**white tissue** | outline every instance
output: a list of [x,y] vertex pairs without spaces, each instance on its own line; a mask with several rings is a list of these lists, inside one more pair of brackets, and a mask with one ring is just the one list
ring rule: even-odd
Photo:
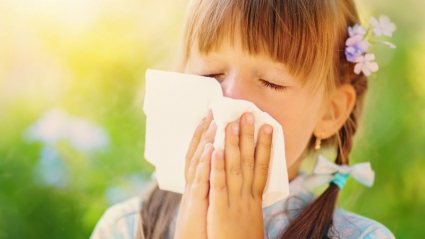
[[184,171],[186,154],[194,132],[201,120],[207,116],[208,109],[212,109],[217,129],[213,145],[217,149],[224,149],[225,143],[225,128],[228,123],[238,120],[243,113],[250,112],[255,116],[255,129],[254,138],[257,143],[258,131],[265,122],[273,127],[273,140],[268,177],[263,195],[263,207],[266,207],[288,196],[289,190],[285,153],[283,131],[282,126],[267,113],[262,111],[251,102],[245,100],[233,99],[223,96],[220,84],[213,78],[187,74],[154,70],[149,69],[146,73],[146,85],[143,109],[147,117],[146,125],[145,154],[145,159],[156,167],[155,175],[160,189],[180,193],[184,192],[185,184]]

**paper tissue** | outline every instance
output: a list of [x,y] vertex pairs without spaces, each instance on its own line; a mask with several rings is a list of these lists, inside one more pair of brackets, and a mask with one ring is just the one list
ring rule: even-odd
[[212,78],[194,75],[148,69],[146,73],[146,83],[143,109],[146,115],[145,159],[156,167],[155,175],[160,189],[180,193],[184,192],[185,182],[184,173],[186,153],[194,132],[201,120],[206,117],[208,109],[212,109],[217,130],[213,145],[219,149],[224,149],[225,135],[225,128],[229,122],[238,120],[243,113],[250,112],[255,116],[255,142],[257,142],[258,131],[265,122],[273,127],[273,134],[272,149],[268,177],[263,196],[263,207],[266,207],[288,196],[289,192],[288,178],[285,157],[284,138],[282,126],[267,113],[262,111],[251,102],[245,100],[233,99],[224,96],[219,82]]

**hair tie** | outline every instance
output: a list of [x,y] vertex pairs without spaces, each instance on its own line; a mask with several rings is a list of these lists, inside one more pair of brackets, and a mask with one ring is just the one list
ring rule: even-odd
[[333,183],[338,186],[341,191],[345,185],[348,178],[349,174],[344,174],[337,172],[335,175],[334,179],[330,182]]
[[338,165],[330,161],[321,155],[318,156],[318,157],[312,174],[306,177],[303,184],[308,189],[310,189],[322,186],[328,183],[333,183],[338,186],[340,190],[344,187],[349,175],[358,182],[366,186],[371,187],[374,181],[374,172],[371,167],[369,162],[355,164],[351,166],[345,165]]

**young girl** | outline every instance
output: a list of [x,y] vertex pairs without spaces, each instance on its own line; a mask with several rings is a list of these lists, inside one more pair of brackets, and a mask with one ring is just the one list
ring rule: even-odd
[[189,9],[184,38],[183,53],[177,69],[181,72],[215,77],[222,87],[224,96],[251,101],[259,108],[269,114],[281,124],[284,130],[286,156],[291,196],[265,208],[261,208],[261,196],[265,185],[269,161],[272,129],[269,125],[262,125],[256,146],[252,139],[254,118],[248,113],[243,114],[239,123],[233,122],[226,127],[225,152],[214,150],[212,144],[216,130],[211,112],[195,132],[187,153],[185,174],[186,189],[183,195],[160,190],[155,182],[146,198],[133,198],[108,209],[98,223],[91,238],[176,238],[180,239],[229,238],[395,238],[384,225],[370,219],[336,208],[338,193],[342,189],[348,174],[332,174],[332,179],[327,189],[319,196],[314,195],[306,185],[307,175],[299,170],[307,154],[326,146],[337,150],[336,165],[348,165],[352,142],[362,112],[367,83],[368,70],[375,71],[373,64],[359,70],[356,64],[347,60],[346,43],[348,36],[348,27],[360,24],[353,0],[331,0],[327,1],[301,0],[193,0]]

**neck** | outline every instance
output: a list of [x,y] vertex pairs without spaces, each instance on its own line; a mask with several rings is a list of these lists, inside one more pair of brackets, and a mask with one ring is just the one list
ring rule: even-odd
[[288,178],[289,182],[293,180],[294,178],[298,176],[299,173],[302,160],[301,159],[297,159],[297,161],[288,168]]
[[288,167],[288,178],[289,182],[293,180],[293,179],[299,175],[300,170],[302,162],[306,155],[306,152],[304,152],[297,160]]

